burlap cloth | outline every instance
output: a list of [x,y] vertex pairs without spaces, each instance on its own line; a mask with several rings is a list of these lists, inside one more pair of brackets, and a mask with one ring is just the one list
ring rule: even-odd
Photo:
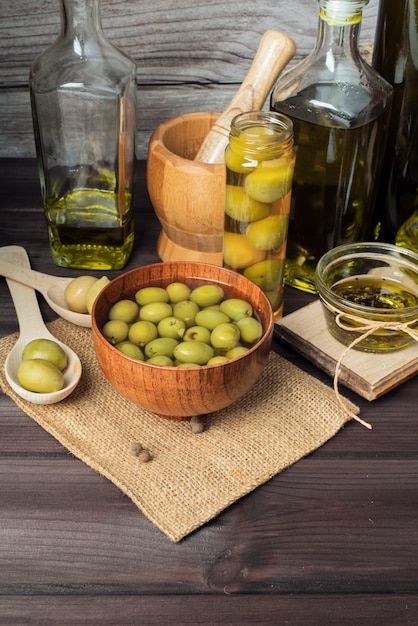
[[[231,407],[205,417],[205,431],[194,435],[188,422],[175,422],[153,415],[120,396],[105,378],[96,360],[90,331],[73,325],[60,319],[48,325],[52,333],[75,350],[82,361],[83,375],[79,385],[70,397],[56,405],[42,406],[23,401],[9,386],[4,375],[4,361],[17,337],[16,333],[0,340],[0,383],[3,390],[29,416],[53,436],[74,455],[119,487],[154,524],[173,541],[178,541],[213,518],[224,509],[333,437],[350,418],[339,406],[331,389],[273,352],[260,380],[244,398]],[[136,441],[149,450],[153,456],[150,462],[142,464],[131,450]],[[349,403],[351,410],[358,412],[357,407]]]

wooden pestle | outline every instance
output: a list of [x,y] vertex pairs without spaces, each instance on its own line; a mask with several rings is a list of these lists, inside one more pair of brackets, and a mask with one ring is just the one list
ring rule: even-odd
[[231,120],[237,114],[248,111],[261,110],[268,94],[276,81],[280,73],[294,55],[296,48],[294,41],[286,35],[276,30],[269,30],[263,35],[254,59],[246,76],[240,87],[228,106],[215,123],[204,140],[194,160],[204,163],[222,163],[224,159],[224,152],[228,142]]

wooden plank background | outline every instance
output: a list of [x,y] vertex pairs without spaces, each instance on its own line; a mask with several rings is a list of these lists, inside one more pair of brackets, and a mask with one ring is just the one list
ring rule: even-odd
[[[234,0],[155,0],[148,2],[137,0],[102,0],[102,22],[105,33],[112,42],[133,57],[137,63],[138,101],[138,158],[145,159],[150,133],[163,121],[180,114],[196,111],[222,111],[233,96],[249,68],[263,33],[272,28],[283,31],[294,39],[298,49],[292,63],[305,56],[314,46],[317,25],[318,7],[316,0],[252,0],[245,2]],[[59,0],[0,0],[0,157],[35,157],[28,84],[29,69],[32,61],[52,43],[59,32]],[[361,48],[368,59],[373,42],[379,0],[372,0],[365,9],[360,39]]]

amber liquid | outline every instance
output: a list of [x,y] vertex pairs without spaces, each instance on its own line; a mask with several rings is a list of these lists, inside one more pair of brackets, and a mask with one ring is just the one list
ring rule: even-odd
[[418,292],[407,289],[400,283],[391,280],[375,278],[364,276],[354,276],[340,281],[331,287],[334,293],[344,299],[357,304],[357,305],[383,309],[401,309],[418,306]]
[[[124,267],[132,251],[134,239],[133,206],[133,199],[131,194],[126,193],[121,196],[115,190],[114,181],[110,175],[102,173],[100,180],[94,181],[91,176],[86,178],[87,187],[77,188],[47,199],[45,208],[52,255],[55,263],[60,266],[78,268],[103,270],[120,269]],[[51,189],[54,189],[66,179],[64,171],[53,173]],[[97,188],[93,187],[96,181]]]
[[[414,307],[418,307],[418,284],[414,282],[412,276],[409,286],[395,280],[378,278],[365,275],[346,277],[334,284],[331,288],[334,293],[343,299],[364,307],[373,307],[373,319],[383,321],[411,323],[414,319]],[[412,337],[401,330],[386,328],[378,328],[353,348],[367,352],[389,352],[401,349],[413,343]],[[335,339],[345,345],[350,345],[352,341],[363,334],[363,330],[356,331],[360,321],[351,320],[349,315],[342,314],[342,322],[352,330],[342,328],[335,323],[335,315],[325,308],[328,329]],[[371,315],[363,313],[352,313],[360,318],[364,318],[364,323],[366,327]],[[412,324],[411,328],[417,325]]]
[[418,254],[418,210],[401,226],[396,235],[395,240],[396,245],[409,249]]
[[[325,252],[338,245],[367,240],[371,232],[373,211],[377,184],[377,176],[381,166],[381,155],[384,146],[387,115],[381,108],[378,115],[372,119],[360,115],[359,111],[368,111],[365,103],[355,91],[341,95],[345,105],[353,107],[344,116],[340,113],[338,119],[334,114],[332,107],[318,111],[314,123],[305,119],[305,110],[313,106],[311,101],[327,102],[330,93],[335,92],[334,86],[319,85],[286,101],[273,103],[273,109],[289,116],[293,120],[296,151],[296,164],[294,173],[288,237],[285,282],[289,285],[315,294],[315,268],[318,261]],[[334,102],[336,111],[340,103]]]

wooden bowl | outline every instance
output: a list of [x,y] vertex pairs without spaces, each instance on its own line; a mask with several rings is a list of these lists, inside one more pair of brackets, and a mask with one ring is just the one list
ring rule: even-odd
[[200,261],[222,266],[222,250],[224,218],[225,168],[224,164],[213,164],[201,163],[193,160],[201,144],[220,113],[191,113],[171,119],[157,127],[150,139],[148,150],[147,167],[147,185],[151,201],[162,228],[157,247],[158,254],[163,261]]
[[[92,330],[94,345],[99,363],[107,379],[125,398],[156,414],[169,419],[180,420],[217,411],[235,402],[251,389],[261,375],[267,361],[273,336],[273,317],[270,303],[262,291],[253,283],[241,275],[221,267],[197,262],[170,262],[150,265],[131,270],[121,275],[106,285],[97,298],[92,311]],[[110,307],[121,298],[133,298],[136,291],[145,286],[165,286],[174,281],[186,282],[191,287],[206,283],[221,285],[227,297],[241,297],[250,302],[263,327],[264,332],[262,338],[244,354],[229,361],[214,365],[188,368],[160,367],[129,357],[110,344],[101,333],[101,329],[106,321]]]

